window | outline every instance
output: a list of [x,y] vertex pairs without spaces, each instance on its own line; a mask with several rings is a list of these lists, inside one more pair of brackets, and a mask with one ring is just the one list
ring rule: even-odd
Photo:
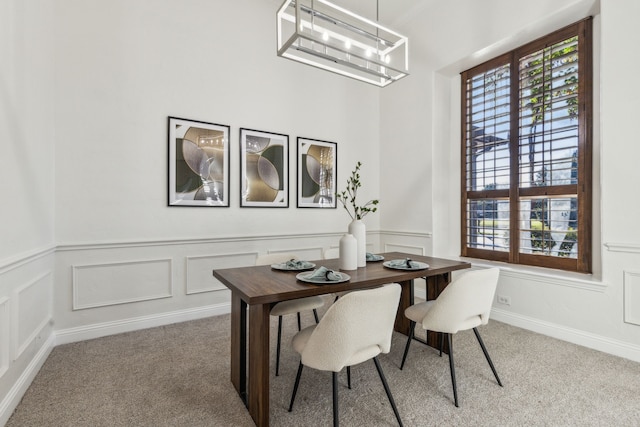
[[462,73],[462,255],[471,257],[582,272],[591,272],[591,241],[592,87],[592,20],[588,18]]

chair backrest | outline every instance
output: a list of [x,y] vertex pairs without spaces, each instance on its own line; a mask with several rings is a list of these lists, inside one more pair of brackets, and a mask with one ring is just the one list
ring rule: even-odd
[[323,259],[330,259],[339,258],[339,248],[335,247],[337,248],[328,248],[323,251]]
[[270,265],[274,264],[281,263],[294,259],[298,259],[297,255],[290,253],[274,253],[272,254],[260,255],[256,257],[255,266],[266,265]]
[[321,370],[339,372],[344,366],[348,366],[368,360],[382,353],[388,353],[391,345],[391,339],[402,287],[398,283],[393,283],[377,288],[351,292],[339,298],[327,311],[310,336],[301,355],[301,360],[304,365]]
[[487,324],[499,276],[499,268],[491,268],[481,270],[466,272],[450,283],[442,292],[435,301],[433,306],[427,313],[421,323],[424,329],[447,333],[455,333],[461,330],[466,330],[482,325]]

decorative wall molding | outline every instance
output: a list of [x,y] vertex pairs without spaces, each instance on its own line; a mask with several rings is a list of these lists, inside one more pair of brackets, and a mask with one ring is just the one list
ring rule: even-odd
[[382,235],[404,236],[407,237],[430,238],[432,238],[433,234],[432,232],[411,232],[407,231],[385,230],[380,230],[375,233]]
[[160,258],[156,259],[137,260],[79,265],[72,265],[72,278],[73,310],[92,308],[151,300],[171,297],[173,293],[172,258]]
[[[13,361],[17,360],[33,341],[41,337],[42,332],[52,319],[51,306],[50,302],[53,297],[50,292],[52,279],[52,271],[48,270],[31,281],[24,284],[14,289],[13,294],[12,310],[13,314],[12,318],[14,351],[13,352]],[[23,325],[32,326],[25,337],[21,333],[20,329]],[[44,286],[44,289],[39,289],[39,285]]]
[[547,274],[538,272],[522,271],[501,268],[501,275],[502,275],[516,279],[541,282],[541,283],[569,287],[597,292],[604,292],[608,287],[606,283],[599,281],[593,281],[569,277],[561,275]]
[[624,322],[640,326],[640,272],[636,271],[624,271],[624,277],[623,281],[624,287]]
[[637,253],[640,253],[640,244],[628,243],[605,243],[604,246],[611,252]]
[[142,247],[182,245],[205,244],[232,243],[237,242],[247,242],[302,239],[315,238],[340,237],[345,233],[341,232],[331,232],[327,233],[312,233],[290,234],[266,235],[238,236],[230,236],[189,239],[146,240],[133,241],[84,243],[74,244],[61,244],[57,246],[57,251],[78,251],[102,249],[114,249]]
[[532,267],[509,265],[502,263],[486,261],[466,258],[459,258],[472,263],[473,267],[485,268],[496,267],[500,268],[500,273],[502,277],[509,277],[514,279],[539,282],[548,285],[556,285],[597,292],[603,292],[608,288],[608,284],[596,279],[591,279],[591,276],[578,273],[555,271],[556,270],[539,269]]
[[9,366],[11,345],[10,344],[10,311],[9,298],[5,297],[0,299],[0,379],[7,371]]
[[54,345],[55,338],[52,333],[40,348],[35,356],[31,360],[26,368],[21,373],[17,381],[11,387],[0,403],[0,425],[5,425],[26,392],[28,388],[48,357]]
[[[187,295],[228,289],[219,280],[213,277],[212,271],[222,265],[226,268],[245,266],[255,262],[257,252],[248,252],[244,253],[236,253],[188,256],[185,257],[185,291]],[[201,264],[206,260],[211,261],[203,265]],[[246,260],[250,257],[251,261]]]
[[491,314],[491,318],[495,320],[558,339],[635,361],[640,363],[640,346],[589,333],[560,325],[517,314],[493,307]]
[[230,303],[218,304],[150,315],[95,324],[60,330],[55,332],[55,346],[60,345],[97,338],[105,336],[176,323],[200,319],[203,318],[222,315],[230,313]]
[[38,259],[46,256],[55,253],[56,249],[56,245],[50,245],[45,247],[24,253],[11,258],[0,261],[0,275],[17,268],[32,262]]
[[300,257],[310,259],[318,259],[322,257],[323,247],[319,246],[306,246],[302,247],[291,247],[286,249],[270,250],[267,251],[268,254],[287,253],[294,253]]
[[384,248],[383,252],[402,252],[413,253],[417,255],[425,255],[425,249],[423,246],[409,245],[393,243],[386,242],[384,244]]

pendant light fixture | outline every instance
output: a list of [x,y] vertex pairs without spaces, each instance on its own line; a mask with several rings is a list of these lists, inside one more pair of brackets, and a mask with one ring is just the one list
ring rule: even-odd
[[[277,55],[372,84],[383,87],[408,75],[408,38],[377,23],[378,15],[375,22],[325,0],[285,0],[277,13]],[[376,16],[380,12],[376,2]]]

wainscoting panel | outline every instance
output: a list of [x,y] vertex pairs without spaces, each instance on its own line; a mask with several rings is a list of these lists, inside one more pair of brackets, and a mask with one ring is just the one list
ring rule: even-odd
[[212,271],[217,268],[229,268],[240,267],[254,264],[256,259],[257,253],[253,252],[251,253],[223,254],[214,255],[188,256],[185,258],[186,264],[186,294],[192,294],[222,290],[227,289],[220,281],[213,277]]
[[640,272],[628,271],[624,271],[624,321],[631,324],[640,325]]
[[323,249],[324,248],[315,246],[313,247],[301,247],[279,250],[268,250],[268,254],[285,253],[291,253],[296,254],[299,259],[308,260],[315,260],[322,259]]
[[392,243],[384,243],[384,252],[401,252],[413,254],[418,255],[425,255],[425,251],[424,247]]
[[7,372],[9,365],[10,334],[9,323],[10,319],[9,314],[9,298],[3,297],[5,298],[0,298],[0,378]]
[[14,328],[15,339],[14,360],[18,359],[29,345],[37,339],[43,339],[39,335],[48,324],[52,316],[50,308],[52,281],[52,272],[48,271],[29,282],[15,289],[13,295],[13,319],[12,324]]
[[79,265],[72,265],[73,310],[92,308],[172,297],[172,259],[159,259],[106,263]]

